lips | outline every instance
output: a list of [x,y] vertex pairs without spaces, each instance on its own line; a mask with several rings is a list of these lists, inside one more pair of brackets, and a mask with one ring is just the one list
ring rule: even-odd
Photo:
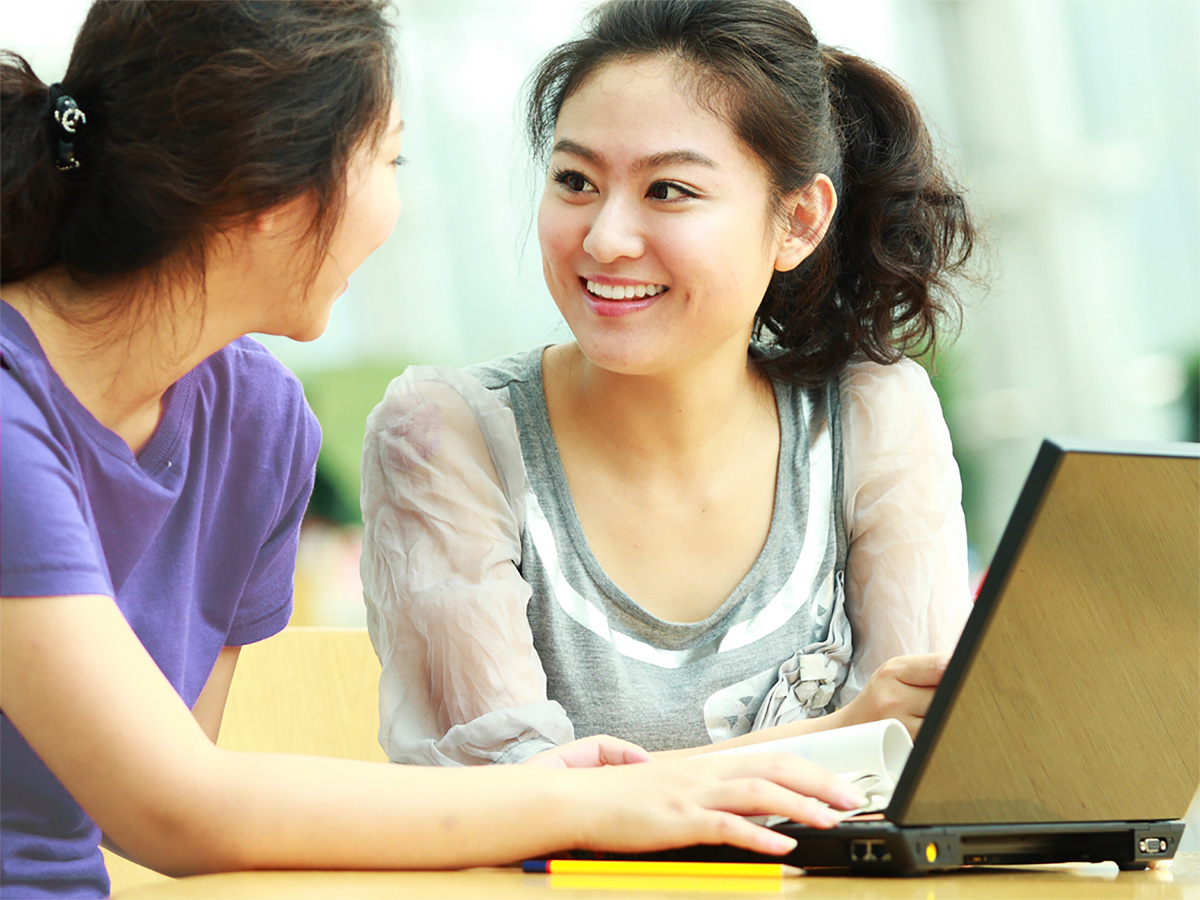
[[588,293],[597,298],[617,301],[642,299],[648,297],[653,297],[668,290],[665,285],[650,283],[642,283],[618,285],[606,284],[581,278]]
[[583,301],[594,314],[603,318],[626,316],[654,305],[668,292],[667,284],[656,284],[648,282],[623,284],[607,284],[593,281],[588,278],[580,278],[580,292],[583,296]]
[[667,286],[648,282],[642,283],[610,284],[579,278],[585,301],[589,309],[598,316],[609,318],[630,315],[653,305],[670,290]]

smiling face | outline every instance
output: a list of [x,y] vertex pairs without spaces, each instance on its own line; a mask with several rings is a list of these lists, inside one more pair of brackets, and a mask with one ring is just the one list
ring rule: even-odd
[[765,169],[722,119],[697,103],[689,70],[662,56],[605,64],[563,103],[557,120],[546,185],[539,212],[538,227],[547,286],[588,360],[602,368],[625,374],[652,374],[724,354],[744,361],[756,311],[775,269],[796,266],[788,227],[771,214],[771,198]]

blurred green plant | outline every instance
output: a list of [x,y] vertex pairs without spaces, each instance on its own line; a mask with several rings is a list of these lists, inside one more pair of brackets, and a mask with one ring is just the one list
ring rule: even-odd
[[955,347],[949,346],[938,350],[934,361],[928,353],[916,359],[930,375],[931,384],[939,398],[951,437],[954,456],[959,467],[962,486],[962,503],[969,541],[974,547],[977,543],[972,537],[978,533],[984,499],[982,488],[982,464],[976,453],[970,450],[971,442],[963,436],[966,416],[964,412],[962,383],[960,375],[961,360]]
[[340,525],[356,524],[362,521],[359,499],[361,453],[367,415],[381,399],[389,382],[404,370],[406,363],[387,364],[373,363],[360,366],[324,370],[300,374],[307,398],[322,427],[322,448],[317,467],[317,478],[307,515]]

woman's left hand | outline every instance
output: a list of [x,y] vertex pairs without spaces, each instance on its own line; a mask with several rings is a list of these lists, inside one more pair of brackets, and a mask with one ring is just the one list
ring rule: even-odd
[[538,753],[524,762],[528,765],[561,768],[594,767],[648,762],[651,758],[647,751],[632,743],[606,735],[598,735],[581,739]]
[[892,718],[899,720],[915,739],[937,687],[949,661],[949,654],[931,653],[891,657],[873,673],[860,694],[847,705],[833,714],[839,716],[839,726]]

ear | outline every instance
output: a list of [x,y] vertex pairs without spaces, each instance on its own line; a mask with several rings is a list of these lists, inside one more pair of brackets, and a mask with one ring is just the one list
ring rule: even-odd
[[309,193],[305,193],[255,214],[250,223],[251,230],[263,234],[272,235],[287,234],[297,227],[305,227],[314,214],[316,206],[315,198]]
[[792,193],[786,198],[785,206],[788,216],[789,228],[782,241],[776,256],[774,268],[779,271],[789,271],[797,266],[814,251],[825,235],[837,206],[837,195],[830,179],[824,174],[818,173],[807,186]]

